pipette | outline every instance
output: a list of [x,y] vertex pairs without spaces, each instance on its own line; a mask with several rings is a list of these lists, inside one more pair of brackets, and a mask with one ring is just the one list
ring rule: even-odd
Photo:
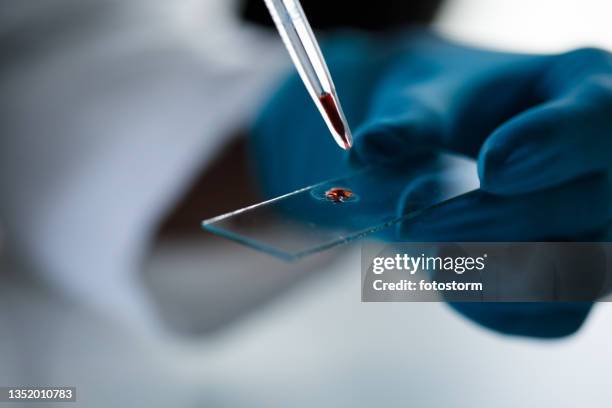
[[346,119],[343,112],[328,68],[313,32],[308,22],[299,0],[264,0],[295,66],[309,93],[338,145],[342,148],[348,150],[352,145],[352,135]]

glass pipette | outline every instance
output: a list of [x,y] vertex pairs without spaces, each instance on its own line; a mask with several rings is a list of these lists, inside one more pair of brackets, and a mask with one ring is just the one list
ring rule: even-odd
[[309,93],[338,145],[342,148],[348,150],[352,145],[352,135],[346,119],[343,112],[329,71],[318,44],[301,6],[299,0],[264,0],[296,68]]

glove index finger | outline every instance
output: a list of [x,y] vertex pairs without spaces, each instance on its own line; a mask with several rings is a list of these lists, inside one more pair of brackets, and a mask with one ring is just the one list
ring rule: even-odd
[[611,167],[612,142],[612,54],[596,49],[581,49],[555,57],[540,79],[538,89],[543,102],[519,114],[497,128],[484,143],[479,154],[479,174],[483,189],[496,194],[522,194],[559,185],[595,173],[608,173]]
[[413,103],[413,108],[407,108],[406,112],[393,116],[383,116],[372,119],[357,129],[354,135],[354,146],[352,153],[359,161],[371,164],[379,164],[421,154],[427,151],[440,149],[442,128],[441,120],[435,112],[426,108],[415,108]]
[[594,95],[583,95],[552,101],[532,109],[509,121],[493,133],[482,147],[478,161],[478,169],[482,188],[489,192],[503,195],[522,194],[538,190],[550,188],[595,173],[605,173],[609,167],[612,154],[612,125],[609,118],[612,117],[612,91],[608,102],[594,103],[599,99]]
[[451,151],[475,158],[483,142],[489,134],[512,114],[521,111],[532,103],[528,97],[531,85],[547,59],[541,57],[499,54],[477,49],[470,49],[437,40],[424,45],[417,42],[414,49],[404,55],[385,74],[382,81],[375,88],[364,123],[354,134],[355,156],[366,162],[377,162],[407,155],[415,148]]

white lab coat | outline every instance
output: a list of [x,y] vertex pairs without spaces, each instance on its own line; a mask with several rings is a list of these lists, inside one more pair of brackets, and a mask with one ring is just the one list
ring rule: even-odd
[[234,2],[207,0],[156,1],[64,0],[27,1],[5,0],[0,25],[1,35],[11,47],[0,72],[0,166],[0,220],[7,247],[19,254],[32,272],[70,298],[138,324],[155,325],[156,319],[136,274],[161,216],[170,208],[189,185],[195,173],[203,167],[234,129],[246,124],[266,90],[289,61],[278,37],[241,24],[232,14]]

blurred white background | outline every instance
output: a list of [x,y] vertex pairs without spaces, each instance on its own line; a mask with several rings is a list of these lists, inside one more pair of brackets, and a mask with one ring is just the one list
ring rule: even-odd
[[510,50],[534,52],[560,52],[569,48],[588,46],[595,46],[612,49],[612,25],[609,18],[612,14],[612,2],[605,0],[511,0],[449,0],[440,17],[437,25],[443,31],[463,40],[488,46]]

